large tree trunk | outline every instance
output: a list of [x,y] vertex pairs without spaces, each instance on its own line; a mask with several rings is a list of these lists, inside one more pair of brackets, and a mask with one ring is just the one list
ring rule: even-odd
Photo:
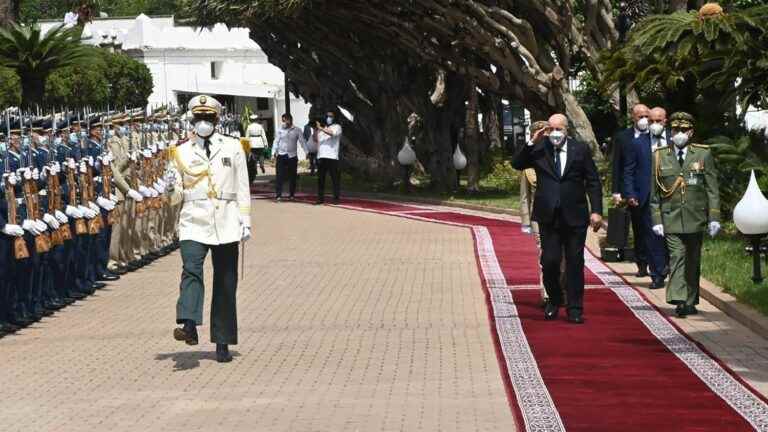
[[467,168],[467,189],[470,193],[479,191],[480,171],[480,139],[478,123],[478,95],[476,87],[475,80],[470,79],[467,85],[467,105],[465,117],[464,147],[468,161]]
[[18,0],[0,0],[0,27],[6,27],[9,23],[18,21],[19,5],[20,5]]
[[570,133],[574,138],[587,144],[591,149],[594,158],[601,159],[601,155],[597,141],[589,120],[586,114],[574,96],[570,93],[564,94],[565,114],[568,118],[570,122]]

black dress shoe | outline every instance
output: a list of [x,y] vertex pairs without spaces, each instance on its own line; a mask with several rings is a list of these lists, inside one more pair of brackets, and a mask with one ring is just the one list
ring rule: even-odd
[[98,281],[92,284],[92,289],[94,290],[101,289],[107,286],[106,285],[106,284],[102,282]]
[[332,201],[333,204],[336,205],[340,204],[340,199],[338,198],[334,198]]
[[324,204],[324,200],[319,200],[315,201],[314,205],[322,205]]
[[655,278],[652,282],[649,287],[649,289],[660,289],[665,287],[664,279],[662,278]]
[[88,295],[89,294],[82,292],[78,291],[74,291],[69,294],[69,296],[72,298],[76,300],[80,300],[85,299]]
[[225,363],[232,362],[233,358],[228,348],[228,344],[217,344],[216,349],[216,356],[217,362],[221,363]]
[[569,311],[568,314],[568,320],[570,323],[577,324],[583,324],[584,322],[583,316],[581,311]]
[[641,278],[639,277],[645,277],[649,276],[649,274],[647,270],[647,266],[642,265],[644,266],[638,266],[638,271],[635,275],[635,277]]
[[546,320],[555,320],[558,316],[559,310],[559,306],[550,301],[548,301],[544,309],[544,315]]
[[685,308],[685,314],[688,315],[696,315],[699,313],[698,312],[697,308],[693,305],[686,305]]
[[120,279],[121,278],[117,275],[110,273],[106,273],[96,278],[100,281],[116,281]]
[[179,328],[175,328],[173,334],[175,340],[184,342],[188,345],[197,345],[199,341],[197,332],[195,324],[190,321],[186,321],[184,326]]
[[678,304],[676,307],[675,311],[676,315],[680,318],[685,318],[687,314],[686,313],[686,306],[683,304]]

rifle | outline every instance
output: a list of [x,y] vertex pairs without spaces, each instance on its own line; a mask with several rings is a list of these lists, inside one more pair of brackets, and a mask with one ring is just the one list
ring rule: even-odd
[[[112,169],[111,164],[104,163],[105,147],[105,140],[103,138],[101,143],[102,153],[102,182],[103,188],[102,193],[102,197],[108,200],[111,200],[112,190]],[[108,212],[106,223],[109,227],[114,224],[118,215],[118,209],[116,208]],[[104,121],[102,117],[102,125],[104,125]]]
[[[11,185],[8,176],[6,176],[5,183],[5,196],[8,207],[8,212],[7,223],[12,224],[19,224],[18,213],[18,202],[16,198],[15,189],[14,185]],[[30,254],[23,237],[15,237],[13,243],[14,257],[18,260],[29,258]],[[5,152],[5,161],[4,166],[6,174],[10,174],[10,145],[11,141],[10,122],[10,116],[7,110],[6,112],[7,145]]]
[[[63,204],[61,190],[61,180],[58,174],[49,176],[49,208],[54,211],[63,211]],[[59,244],[63,244],[64,242],[72,239],[72,234],[68,223],[62,223],[57,231],[58,231],[58,236],[61,241]],[[58,146],[51,142],[51,151],[53,155],[53,160],[58,160]],[[57,130],[56,117],[55,112],[52,116],[52,135],[55,137]],[[52,235],[52,242],[56,244],[55,238]]]
[[[40,220],[42,216],[39,204],[38,186],[36,180],[32,178],[23,180],[23,190],[27,211],[27,217],[35,221]],[[51,240],[48,233],[44,232],[34,237],[35,243],[35,248],[38,253],[44,253],[49,251],[51,247]],[[32,138],[31,135],[32,123],[31,112],[29,125],[30,127],[30,145],[27,154],[27,167],[31,170],[35,168],[32,160],[33,154]],[[21,120],[23,120],[23,113],[21,113]],[[23,121],[22,122],[22,135],[23,133]]]
[[[86,172],[80,174],[81,192],[81,202],[84,207],[90,207],[90,203],[94,202],[95,198],[95,192],[92,166],[85,160]],[[100,212],[100,210],[93,219],[88,220],[88,233],[92,235],[97,235],[102,227],[102,222]],[[80,141],[80,145],[82,149],[86,150],[86,158],[90,156],[90,143],[89,138],[83,139],[81,135]],[[87,116],[87,112],[85,113],[86,121],[86,129],[90,132],[90,120]],[[84,159],[81,156],[81,161]]]
[[[132,190],[137,191],[139,190],[140,162],[135,159],[138,159],[133,142],[133,117],[131,116],[131,121],[129,129],[129,164],[131,172],[130,186]],[[145,211],[145,204],[142,200],[141,202],[135,202],[135,217],[142,217]]]

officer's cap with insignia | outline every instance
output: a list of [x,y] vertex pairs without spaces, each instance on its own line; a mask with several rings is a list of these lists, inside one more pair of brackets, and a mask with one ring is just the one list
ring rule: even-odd
[[680,111],[673,113],[670,117],[670,128],[678,130],[687,130],[694,129],[695,123],[694,117],[690,114],[685,112]]
[[222,105],[215,99],[207,95],[198,95],[189,101],[188,108],[195,117],[214,116],[218,118],[222,109]]

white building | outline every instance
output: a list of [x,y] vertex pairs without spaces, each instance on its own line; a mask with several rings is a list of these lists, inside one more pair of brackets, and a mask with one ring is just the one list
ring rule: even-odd
[[[151,17],[141,15],[134,18],[97,18],[86,26],[83,33],[85,43],[96,45],[115,44],[125,53],[147,65],[153,77],[154,90],[149,99],[149,106],[171,105],[184,106],[192,96],[203,93],[211,95],[235,112],[240,113],[247,106],[258,114],[271,139],[280,122],[280,116],[285,110],[285,78],[283,72],[269,62],[264,52],[249,36],[250,31],[246,28],[229,28],[223,24],[217,24],[211,29],[176,26],[173,16]],[[310,106],[291,94],[290,108],[296,124],[302,127],[308,120]],[[63,22],[50,20],[39,22],[44,32]]]

